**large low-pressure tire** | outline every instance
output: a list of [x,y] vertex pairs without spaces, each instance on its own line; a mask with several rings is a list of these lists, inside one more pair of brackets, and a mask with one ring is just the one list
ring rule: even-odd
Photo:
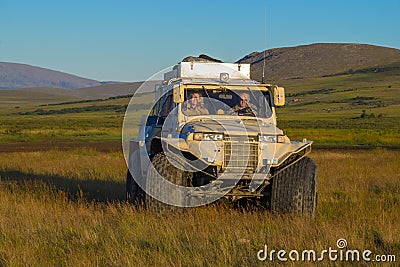
[[139,152],[138,150],[133,153],[132,158],[133,159],[131,169],[128,169],[126,179],[126,199],[127,201],[136,205],[143,205],[145,196],[145,192],[144,191],[138,184],[139,179],[140,179],[139,175],[141,175],[140,164],[139,156]]
[[288,167],[276,175],[272,179],[271,206],[271,210],[281,213],[289,213],[302,214],[313,217],[315,216],[317,201],[317,169],[313,160],[307,157],[304,157],[296,163]]
[[[171,190],[167,189],[160,183],[154,178],[158,175],[162,177],[166,180],[176,185],[186,187],[191,186],[192,182],[192,173],[184,170],[182,166],[178,168],[171,164],[169,160],[165,154],[162,152],[154,156],[151,162],[153,167],[149,166],[146,181],[146,190],[148,193],[151,189],[152,194],[160,196],[166,194],[167,194],[169,199],[174,199],[174,203],[179,203],[181,207],[185,206],[187,199],[184,192]],[[145,203],[148,210],[155,211],[161,211],[165,210],[176,211],[180,208],[163,203],[146,193]]]
[[145,196],[143,189],[139,186],[134,178],[131,173],[129,169],[128,169],[127,173],[126,184],[126,200],[131,203],[138,205],[142,205],[144,202],[144,194]]

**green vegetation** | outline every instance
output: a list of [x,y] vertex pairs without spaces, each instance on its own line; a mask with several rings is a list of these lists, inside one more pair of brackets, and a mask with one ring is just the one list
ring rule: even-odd
[[[127,98],[132,98],[133,96],[133,94],[128,94],[130,95],[124,95],[112,97],[110,97],[106,99],[93,99],[74,101],[68,101],[59,103],[55,103],[43,104],[39,106],[53,106],[62,105],[77,104],[84,103],[99,102],[116,99]],[[135,95],[138,96],[139,94]]]
[[50,110],[36,109],[35,111],[29,112],[23,112],[17,113],[20,115],[51,115],[58,114],[79,113],[87,112],[108,111],[113,111],[117,113],[122,113],[126,111],[127,105],[104,105],[100,106],[93,105],[79,108],[65,108],[57,110]]
[[374,146],[400,146],[400,115],[398,111],[400,107],[400,68],[392,67],[380,72],[355,72],[351,74],[334,75],[329,77],[285,80],[275,82],[286,87],[287,95],[287,105],[277,109],[279,126],[283,128],[289,137],[296,139],[308,138],[315,141],[315,145],[343,145],[357,146],[361,145]]
[[[295,79],[274,82],[286,87],[287,97],[287,106],[277,109],[279,125],[285,132],[292,140],[307,138],[314,141],[315,145],[378,146],[400,146],[400,97],[400,68],[390,66],[378,72],[356,72],[319,78]],[[132,96],[130,95],[93,100],[72,100],[62,101],[60,97],[53,98],[43,95],[37,100],[30,102],[28,97],[21,95],[4,100],[0,112],[0,143],[47,142],[49,138],[54,140],[69,139],[77,139],[90,141],[103,140],[120,140],[124,112]],[[153,93],[140,94],[134,105],[137,115],[135,124],[139,123],[141,115],[152,105]]]
[[[96,101],[71,101],[60,103],[56,105],[52,102],[44,101],[34,102],[27,105],[20,105],[17,110],[13,104],[7,104],[8,108],[0,109],[0,145],[5,144],[22,145],[33,142],[42,143],[52,142],[58,144],[62,142],[78,140],[84,140],[88,142],[94,142],[104,140],[121,141],[122,124],[124,113],[131,97],[129,96],[122,96],[120,97],[111,97],[107,99]],[[136,110],[139,112],[133,118],[135,125],[139,124],[141,115],[144,114],[145,108],[151,107],[151,101],[154,94],[142,94],[137,97],[140,103],[136,104],[132,110]]]
[[[287,106],[277,109],[279,126],[284,129],[285,133],[293,140],[307,138],[315,141],[314,145],[377,146],[400,146],[400,97],[400,68],[390,66],[378,72],[356,72],[318,78],[296,79],[272,82],[285,86],[287,95]],[[94,100],[72,100],[62,101],[60,97],[53,98],[43,95],[37,100],[24,104],[30,98],[20,95],[4,100],[0,112],[0,143],[37,142],[44,142],[49,139],[81,139],[89,141],[105,139],[110,140],[120,140],[124,112],[131,99],[130,95]],[[135,125],[139,123],[141,115],[152,105],[153,93],[140,94],[133,107],[137,112]]]

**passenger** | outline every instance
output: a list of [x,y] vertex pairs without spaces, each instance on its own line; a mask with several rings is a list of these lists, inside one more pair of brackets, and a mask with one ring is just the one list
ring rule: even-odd
[[209,111],[204,106],[203,98],[202,97],[201,93],[194,93],[190,94],[189,99],[185,104],[182,110],[184,114],[188,116],[201,115],[208,115]]
[[255,105],[251,104],[250,101],[250,95],[247,93],[241,93],[240,95],[240,99],[239,104],[233,107],[233,111],[237,113],[237,115],[242,116],[257,116],[257,113]]

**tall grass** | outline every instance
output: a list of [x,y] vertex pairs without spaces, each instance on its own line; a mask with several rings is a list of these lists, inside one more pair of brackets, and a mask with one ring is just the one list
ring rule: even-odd
[[257,260],[257,253],[266,243],[271,250],[311,249],[320,251],[329,247],[336,248],[336,239],[346,238],[351,249],[369,249],[375,254],[397,254],[397,264],[400,259],[400,152],[381,150],[363,152],[357,151],[316,151],[311,154],[319,168],[319,203],[315,220],[295,216],[272,214],[266,211],[244,210],[214,205],[198,208],[175,214],[157,214],[137,209],[123,201],[125,166],[120,153],[102,153],[92,150],[0,153],[0,265],[9,266],[21,265],[48,266],[255,266],[264,266],[269,263]]

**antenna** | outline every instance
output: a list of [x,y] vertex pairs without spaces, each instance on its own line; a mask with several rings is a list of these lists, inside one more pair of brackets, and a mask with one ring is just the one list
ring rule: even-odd
[[266,1],[268,0],[265,0],[264,3],[264,46],[263,57],[263,61],[262,78],[262,83],[264,83],[265,73],[265,66],[266,50],[266,19]]

